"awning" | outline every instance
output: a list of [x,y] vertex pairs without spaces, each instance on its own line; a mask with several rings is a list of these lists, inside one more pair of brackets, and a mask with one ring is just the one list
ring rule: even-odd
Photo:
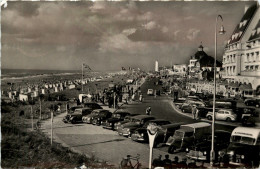
[[236,82],[237,83],[232,82],[230,84],[229,82],[229,87],[236,88],[240,87],[238,86],[240,85]]
[[246,90],[253,90],[252,87],[252,85],[250,84],[243,84],[239,86],[239,90],[243,91]]

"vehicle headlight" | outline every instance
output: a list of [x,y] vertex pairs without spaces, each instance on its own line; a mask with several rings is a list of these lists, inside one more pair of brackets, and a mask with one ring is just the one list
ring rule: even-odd
[[234,155],[234,151],[230,151],[229,153],[232,157]]
[[244,159],[246,157],[243,155],[241,155],[241,159]]
[[109,125],[112,125],[112,123],[109,123]]
[[206,155],[208,153],[205,151],[204,150],[203,155]]
[[190,151],[188,150],[190,149],[186,148],[186,152]]
[[99,120],[100,120],[100,118],[96,119]]
[[144,135],[142,132],[141,134],[142,138]]

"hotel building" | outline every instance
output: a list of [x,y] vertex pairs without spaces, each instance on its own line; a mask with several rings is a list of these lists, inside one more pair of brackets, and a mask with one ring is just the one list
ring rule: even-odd
[[254,5],[249,7],[245,7],[245,12],[242,18],[236,27],[227,44],[224,50],[223,61],[223,78],[227,79],[230,87],[232,91],[245,97],[251,97],[260,95],[260,68],[259,70],[260,62],[260,13],[259,4]]

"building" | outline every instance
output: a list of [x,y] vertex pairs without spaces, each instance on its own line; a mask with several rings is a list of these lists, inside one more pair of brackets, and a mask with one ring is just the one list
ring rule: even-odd
[[22,101],[28,101],[29,99],[29,98],[28,94],[21,94],[20,92],[19,96],[19,100]]
[[[193,76],[198,76],[203,71],[213,71],[215,59],[207,54],[203,49],[202,42],[201,44],[198,48],[198,51],[193,55],[189,61],[188,70],[189,75],[195,77]],[[220,73],[220,69],[222,66],[221,62],[217,61],[216,62],[217,72],[217,78],[218,76],[219,71]]]
[[158,72],[159,70],[159,68],[158,61],[155,61],[155,72]]
[[228,42],[224,50],[223,61],[223,78],[227,79],[230,85],[236,93],[245,97],[252,97],[256,95],[260,95],[260,68],[259,70],[260,62],[260,11],[259,6],[260,5],[256,4],[249,7],[245,7],[245,13],[240,21],[237,25]]
[[184,76],[186,76],[188,68],[186,64],[177,64],[172,66],[174,67],[173,68],[174,74]]

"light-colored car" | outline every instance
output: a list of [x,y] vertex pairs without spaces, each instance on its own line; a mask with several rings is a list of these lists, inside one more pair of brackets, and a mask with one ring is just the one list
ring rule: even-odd
[[153,95],[153,89],[148,89],[147,94],[148,95]]
[[[228,109],[220,109],[216,112],[215,113],[215,119],[218,120],[232,121],[236,121],[237,117],[237,115],[232,111],[234,110]],[[212,120],[213,114],[213,112],[208,112],[206,116],[208,118],[206,119]]]

